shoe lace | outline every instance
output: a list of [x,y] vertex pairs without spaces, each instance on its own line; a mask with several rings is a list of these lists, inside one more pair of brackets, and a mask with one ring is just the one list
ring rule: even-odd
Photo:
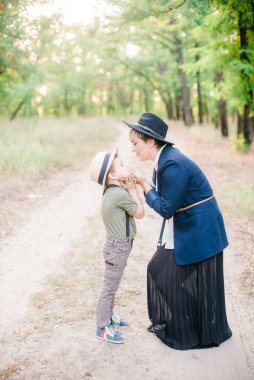
[[107,326],[107,327],[111,335],[112,334],[114,337],[115,335],[115,331],[111,324],[110,324],[108,325]]
[[112,317],[111,317],[113,321],[118,322],[116,323],[120,323],[121,319],[118,315],[114,313],[113,315],[112,313]]

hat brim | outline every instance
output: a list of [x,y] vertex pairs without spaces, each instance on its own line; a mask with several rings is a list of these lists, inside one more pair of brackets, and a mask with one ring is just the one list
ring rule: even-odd
[[156,136],[150,132],[144,129],[140,126],[136,124],[132,124],[127,122],[123,120],[123,124],[124,123],[129,127],[150,137],[158,141],[159,141],[163,142],[167,144],[174,145],[174,143],[167,140],[163,138],[160,138]]
[[110,168],[116,155],[118,154],[118,147],[115,147],[113,151],[111,152],[107,165],[104,176],[102,184],[103,188],[105,188],[106,184],[105,185],[107,175]]

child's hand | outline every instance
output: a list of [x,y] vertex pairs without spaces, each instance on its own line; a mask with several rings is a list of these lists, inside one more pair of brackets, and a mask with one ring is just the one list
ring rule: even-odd
[[128,192],[129,191],[136,188],[136,182],[135,178],[131,175],[127,177],[126,176],[124,180],[120,180],[121,186],[125,188]]

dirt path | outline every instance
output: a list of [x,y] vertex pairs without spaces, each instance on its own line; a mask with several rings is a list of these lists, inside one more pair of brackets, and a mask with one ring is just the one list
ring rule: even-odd
[[[138,235],[116,301],[118,312],[130,321],[131,327],[125,332],[126,342],[122,347],[96,341],[94,314],[103,274],[103,264],[101,258],[101,249],[104,233],[99,211],[100,188],[88,180],[88,173],[75,174],[71,185],[32,214],[29,221],[3,243],[0,253],[0,270],[1,276],[0,293],[1,301],[0,324],[0,379],[62,379],[130,379],[136,380],[201,379],[254,379],[253,288],[253,264],[254,220],[248,216],[237,216],[231,211],[232,201],[222,195],[231,186],[247,182],[252,178],[253,156],[234,156],[230,153],[227,142],[220,139],[214,132],[195,128],[188,130],[176,125],[170,134],[177,145],[198,162],[208,175],[224,211],[226,225],[231,245],[225,252],[225,278],[228,320],[234,336],[218,348],[202,350],[175,351],[165,346],[153,335],[146,332],[146,327],[149,323],[146,311],[146,265],[154,251],[161,219],[146,207],[146,219],[138,221]],[[127,132],[125,128],[117,144],[127,158],[131,158],[127,141]],[[138,166],[150,174],[150,165],[144,164]],[[250,169],[243,173],[242,168],[247,163]]]
[[[99,189],[95,188],[92,192],[87,172],[79,175],[73,176],[74,183],[65,189],[59,196],[51,199],[45,207],[39,209],[31,216],[30,220],[11,237],[7,241],[6,245],[2,249],[0,259],[0,265],[1,285],[0,289],[1,295],[1,308],[0,323],[4,326],[11,323],[24,316],[27,311],[28,302],[27,301],[31,291],[35,292],[40,288],[41,280],[49,273],[55,270],[60,256],[69,248],[70,243],[80,238],[86,225],[86,219],[97,211],[97,205],[99,197]],[[86,194],[89,194],[89,202],[87,202]]]

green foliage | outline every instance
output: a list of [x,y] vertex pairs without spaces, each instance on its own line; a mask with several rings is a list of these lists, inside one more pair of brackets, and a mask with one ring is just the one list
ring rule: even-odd
[[234,215],[241,216],[245,215],[246,216],[254,216],[254,204],[253,200],[254,188],[254,182],[249,184],[245,184],[225,190],[221,194],[221,198],[222,204],[224,209],[229,209]]
[[247,144],[244,138],[243,134],[240,134],[233,142],[233,149],[237,152],[244,153],[248,153],[250,147],[249,144]]
[[[3,1],[4,6],[0,10],[0,111],[3,118],[21,116],[97,115],[139,113],[145,110],[151,111],[164,108],[164,113],[172,108],[171,117],[183,117],[183,86],[189,90],[190,105],[194,113],[194,117],[198,115],[198,95],[202,95],[203,112],[213,120],[218,120],[218,101],[222,99],[226,101],[229,115],[238,112],[242,115],[247,103],[250,110],[248,117],[252,117],[254,110],[253,93],[254,71],[254,56],[253,9],[252,2],[247,1],[201,0],[158,0],[154,1],[146,0],[100,0],[114,7],[115,12],[105,20],[97,19],[88,26],[76,25],[66,25],[62,16],[57,14],[50,18],[43,16],[31,19],[25,9],[37,0]],[[239,29],[240,22],[244,32],[244,42]],[[201,92],[197,92],[198,85]]]

